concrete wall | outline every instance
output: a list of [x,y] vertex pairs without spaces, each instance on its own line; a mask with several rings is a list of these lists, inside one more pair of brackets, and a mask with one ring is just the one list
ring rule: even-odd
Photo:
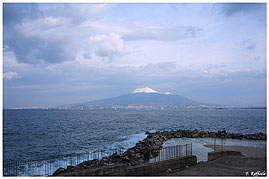
[[227,155],[241,155],[241,152],[237,151],[220,151],[216,152],[212,151],[214,152],[208,152],[208,161],[215,160],[220,157]]
[[107,176],[120,175],[125,175],[127,166],[123,164],[116,164],[114,165],[101,167],[99,168],[82,169],[78,170],[65,172],[54,175],[52,176]]
[[176,159],[167,160],[154,163],[146,164],[143,165],[130,167],[126,169],[126,175],[129,176],[138,176],[151,175],[156,173],[163,172],[167,171],[169,168],[173,170],[174,169],[182,168],[187,166],[191,166],[197,164],[197,157],[195,156],[186,156],[188,157],[184,157]]
[[60,173],[53,176],[140,176],[151,175],[155,173],[163,172],[167,171],[170,167],[170,169],[175,169],[182,168],[187,166],[191,166],[197,164],[197,157],[195,156],[189,156],[185,157],[162,161],[154,163],[150,163],[137,166],[129,166],[122,164],[118,164],[92,169],[85,169],[76,171]]

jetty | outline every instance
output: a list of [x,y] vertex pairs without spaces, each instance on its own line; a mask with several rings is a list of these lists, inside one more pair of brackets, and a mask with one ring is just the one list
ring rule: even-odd
[[[93,160],[85,161],[75,166],[67,166],[67,168],[60,168],[53,173],[53,176],[107,176],[114,175],[122,176],[145,175],[151,175],[155,173],[160,173],[167,170],[172,170],[171,168],[175,169],[174,166],[181,168],[192,166],[197,164],[197,158],[191,153],[187,153],[182,157],[174,158],[170,160],[160,161],[153,163],[148,162],[154,158],[158,156],[162,150],[164,142],[174,138],[180,138],[184,137],[189,138],[225,138],[238,139],[261,140],[265,141],[267,137],[265,133],[246,134],[236,133],[230,133],[225,130],[214,132],[194,130],[180,130],[170,131],[146,132],[147,137],[141,141],[138,142],[134,147],[130,148],[126,151],[121,154],[115,153],[110,156],[101,158],[100,160],[97,159]],[[239,154],[235,152],[236,154],[241,155],[241,153]]]

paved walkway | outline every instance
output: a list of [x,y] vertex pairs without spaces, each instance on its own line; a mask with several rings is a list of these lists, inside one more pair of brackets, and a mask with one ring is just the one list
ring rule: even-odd
[[264,158],[255,158],[247,157],[240,155],[228,155],[230,156],[225,156],[213,161],[205,162],[201,162],[194,166],[181,169],[175,170],[154,174],[154,176],[246,176],[246,172],[250,172],[248,173],[251,174],[251,172],[255,172],[260,171],[258,172],[262,173],[267,170],[266,169],[266,159]]
[[[226,146],[224,145],[223,147],[219,145],[216,145],[215,147],[216,151],[221,151],[221,149],[226,150],[233,151],[237,151],[241,152],[244,156],[248,157],[261,158],[265,158],[266,156],[266,148],[251,147],[241,146]],[[203,145],[209,148],[214,149],[214,145]]]

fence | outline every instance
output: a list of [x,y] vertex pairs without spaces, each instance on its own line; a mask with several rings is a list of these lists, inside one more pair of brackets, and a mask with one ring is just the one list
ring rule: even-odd
[[160,151],[158,156],[153,158],[149,160],[149,163],[159,162],[160,161],[173,159],[181,157],[189,156],[192,155],[192,143],[188,144],[182,145],[178,145],[172,146],[162,148]]
[[109,150],[105,150],[107,151],[101,150],[92,152],[80,153],[73,154],[67,155],[61,157],[53,158],[45,160],[29,161],[4,161],[3,168],[3,176],[47,176],[52,175],[59,167],[65,168],[69,165],[75,166],[84,161],[96,159],[100,159],[103,157],[112,155],[114,153],[122,154],[124,150],[122,149],[113,149]]
[[218,142],[216,138],[214,138],[214,146],[213,144],[214,148],[214,151],[224,151],[225,141],[225,139],[224,138],[220,138],[220,139]]
[[[103,157],[112,155],[114,153],[122,154],[125,151],[122,149],[113,149],[113,150],[89,152],[85,153],[76,154],[72,154],[61,157],[44,160],[20,162],[21,161],[14,161],[8,162],[4,161],[3,170],[3,175],[6,176],[47,176],[51,175],[59,168],[65,168],[69,165],[75,166],[84,161],[96,159],[100,159]],[[160,161],[172,159],[192,155],[192,144],[186,144],[184,145],[180,145],[165,147],[160,150],[158,156],[149,160],[149,163],[152,163]]]

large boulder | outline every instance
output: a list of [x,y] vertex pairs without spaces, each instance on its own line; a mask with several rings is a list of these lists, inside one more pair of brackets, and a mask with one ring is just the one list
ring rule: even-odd
[[64,168],[59,168],[52,174],[55,175],[66,172],[67,170]]

